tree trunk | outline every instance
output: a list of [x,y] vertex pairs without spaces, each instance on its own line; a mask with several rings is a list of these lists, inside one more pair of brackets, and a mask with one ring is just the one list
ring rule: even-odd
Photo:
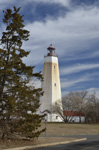
[[5,138],[5,134],[4,131],[1,137],[2,140],[6,139]]
[[81,123],[81,114],[79,117],[79,123]]

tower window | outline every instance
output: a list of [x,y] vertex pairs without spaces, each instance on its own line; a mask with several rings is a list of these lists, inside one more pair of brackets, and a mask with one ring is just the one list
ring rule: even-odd
[[55,65],[54,68],[55,70]]
[[58,119],[58,116],[56,116],[56,119]]
[[54,83],[54,86],[56,86],[56,83]]

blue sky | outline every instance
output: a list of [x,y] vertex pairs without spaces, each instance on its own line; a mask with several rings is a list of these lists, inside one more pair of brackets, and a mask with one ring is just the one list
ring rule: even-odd
[[[60,75],[61,81],[62,95],[64,95],[71,91],[88,90],[90,93],[96,91],[98,97],[99,95],[99,0],[0,0],[0,35],[5,28],[1,18],[3,14],[2,11],[8,8],[12,8],[14,6],[21,7],[20,13],[24,15],[25,25],[26,29],[30,31],[30,38],[23,46],[25,50],[31,51],[30,55],[26,58],[24,58],[24,62],[28,65],[35,65],[35,71],[43,71],[43,65],[44,57],[47,53],[47,47],[52,43],[56,50],[56,54],[58,55],[59,59]],[[38,85],[39,87],[39,82]]]

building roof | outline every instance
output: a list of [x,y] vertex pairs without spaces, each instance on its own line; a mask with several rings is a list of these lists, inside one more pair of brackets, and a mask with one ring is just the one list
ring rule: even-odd
[[86,116],[84,114],[80,112],[80,113],[77,111],[63,111],[64,116]]

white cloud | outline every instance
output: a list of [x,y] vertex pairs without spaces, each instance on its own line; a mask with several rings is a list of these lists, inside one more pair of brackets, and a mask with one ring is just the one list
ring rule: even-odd
[[[96,97],[99,98],[99,88],[91,88],[87,89],[84,90],[88,91],[89,96],[90,95],[94,93],[95,92],[96,93]],[[63,91],[62,94],[62,96],[68,95],[70,92],[71,91]],[[81,89],[80,91],[82,91]],[[73,90],[73,92],[74,92],[74,91]]]
[[35,78],[36,79],[32,79],[27,85],[30,86],[34,87],[33,86],[36,88],[41,88],[41,81]]
[[86,76],[82,77],[81,77],[77,79],[72,80],[62,79],[61,80],[61,86],[62,88],[66,88],[71,87],[77,84],[77,83],[86,82],[84,81],[89,81],[90,79],[90,77]]
[[40,0],[41,1],[45,2],[46,3],[48,1],[50,3],[58,3],[62,5],[67,7],[68,6],[70,5],[70,1],[72,0]]
[[64,75],[70,74],[73,73],[80,72],[86,70],[97,68],[99,68],[99,64],[79,64],[69,67],[65,67],[61,69],[61,74]]
[[34,47],[37,47],[34,59],[40,60],[44,53],[46,53],[46,49],[49,45],[51,42],[56,48],[56,53],[62,57],[63,56],[67,54],[69,54],[73,52],[77,53],[77,52],[85,50],[90,49],[96,40],[97,39],[99,38],[99,9],[96,7],[94,7],[89,9],[79,8],[81,9],[78,8],[72,11],[67,13],[65,17],[60,17],[56,20],[50,19],[52,18],[47,18],[45,23],[43,22],[36,22],[30,23],[28,22],[26,26],[27,29],[30,30],[31,36],[29,42],[28,42],[26,47],[29,47],[30,50],[34,50],[33,51],[31,54],[32,56],[35,49]]
[[[20,1],[21,0],[17,1],[17,0],[0,0],[0,8],[2,8],[3,9],[10,6],[9,6],[14,4],[14,5],[20,5],[21,6],[27,5],[28,3],[35,4],[33,2],[40,3],[42,2],[47,4],[53,4],[53,3],[56,3],[56,4],[58,3],[59,4],[63,6],[68,7],[70,6],[70,2],[71,0],[24,0],[24,1]],[[20,2],[19,1],[20,1]]]
[[99,88],[95,88],[94,87],[87,89],[87,90],[89,94],[93,94],[95,92],[96,93],[96,97],[99,98]]
[[[26,27],[30,32],[30,40],[26,42],[23,46],[25,50],[30,50],[31,52],[29,56],[23,60],[28,64],[33,65],[38,65],[42,63],[43,63],[43,56],[46,55],[47,51],[46,49],[49,45],[51,42],[56,48],[56,52],[59,56],[60,59],[62,59],[69,54],[69,55],[73,53],[73,55],[76,59],[76,54],[78,54],[78,52],[85,52],[88,48],[88,50],[95,46],[95,42],[99,39],[99,10],[98,6],[93,5],[92,7],[87,6],[72,7],[69,12],[66,13],[66,16],[64,13],[64,17],[58,17],[58,19],[52,18],[48,16],[45,21],[46,22],[36,22],[30,23],[28,19],[28,21],[26,25]],[[26,5],[30,2],[34,1],[39,3],[40,2],[48,3],[52,4],[54,3],[58,3],[66,7],[71,7],[70,4],[70,0],[28,0],[20,1],[20,4],[18,1],[14,0],[15,1],[9,0],[1,0],[0,2],[0,6],[2,10],[7,7],[14,5],[19,4],[23,6],[22,8],[25,12],[24,7],[24,5]],[[68,74],[81,71],[97,68],[99,67],[99,64],[93,64],[86,64],[74,65],[70,67],[64,68],[61,69],[61,73],[64,74]],[[91,77],[85,76],[74,80],[61,80],[62,82],[62,88],[72,87],[72,86],[77,84],[78,83],[86,81],[90,81]],[[97,52],[93,52],[93,56],[91,52],[91,57],[99,55],[99,53]],[[4,26],[0,27],[0,32],[3,31]],[[90,56],[86,56],[86,58],[88,57]]]
[[[67,89],[67,90],[62,92],[62,94],[63,96],[68,94],[70,91],[69,92],[68,87],[69,89],[74,86],[75,86],[75,89],[72,91],[75,91],[77,83],[78,85],[78,82],[80,86],[80,83],[86,82],[87,84],[87,81],[91,81],[93,78],[91,77],[95,74],[89,75],[91,74],[83,76],[82,76],[76,79],[70,79],[72,80],[66,79],[61,79],[61,85],[62,89]],[[92,87],[88,88],[85,87],[84,90],[88,91],[89,94],[93,94],[95,92],[96,93],[96,97],[99,98],[99,88]],[[80,87],[79,87],[80,89],[82,88]],[[78,86],[77,87],[78,89]]]
[[6,3],[10,3],[14,1],[11,0],[7,1],[9,0],[0,0],[0,4],[3,5]]
[[78,60],[79,61],[83,59],[87,59],[99,57],[99,50],[97,49],[92,49],[94,50],[89,53],[85,53],[85,51],[82,55],[82,53],[77,55],[74,55],[76,54],[72,52],[72,55],[71,53],[67,55],[67,56],[62,59],[63,62],[75,60]]
[[5,9],[5,8],[9,8],[11,4],[12,6],[14,3],[14,6],[17,1],[16,2],[13,0],[14,1],[10,0],[0,0],[0,9],[1,11]]
[[[32,1],[39,3],[40,2],[52,4],[54,3],[58,3],[64,6],[69,6],[71,0],[28,0],[28,2],[34,2]],[[23,1],[27,3],[27,0],[25,0]]]
[[[31,52],[30,56],[26,59],[24,59],[26,63],[33,63],[31,64],[38,63],[43,63],[43,56],[47,53],[46,49],[49,45],[51,42],[56,48],[56,53],[60,56],[62,57],[67,55],[70,54],[75,53],[75,54],[80,51],[86,50],[91,48],[94,43],[99,37],[99,10],[98,8],[94,6],[94,7],[79,7],[75,9],[68,12],[64,17],[59,17],[56,21],[54,18],[54,20],[48,17],[45,23],[43,22],[36,22],[30,23],[28,19],[28,21],[26,25],[26,27],[30,32],[30,40],[24,44],[24,48],[27,50],[30,50]],[[58,2],[63,4],[66,3],[66,4],[70,2],[69,1],[61,0],[52,0],[54,1],[48,0],[39,0],[38,2],[42,1],[45,2],[53,3],[54,2]],[[6,5],[5,4],[5,3],[8,4],[8,1],[6,0],[3,2],[2,0],[2,4]],[[23,4],[27,4],[27,0],[23,2],[25,3]],[[28,0],[30,1],[28,2],[32,2],[32,0]],[[13,2],[10,0],[9,1],[9,2]],[[0,29],[1,31],[1,27]]]

